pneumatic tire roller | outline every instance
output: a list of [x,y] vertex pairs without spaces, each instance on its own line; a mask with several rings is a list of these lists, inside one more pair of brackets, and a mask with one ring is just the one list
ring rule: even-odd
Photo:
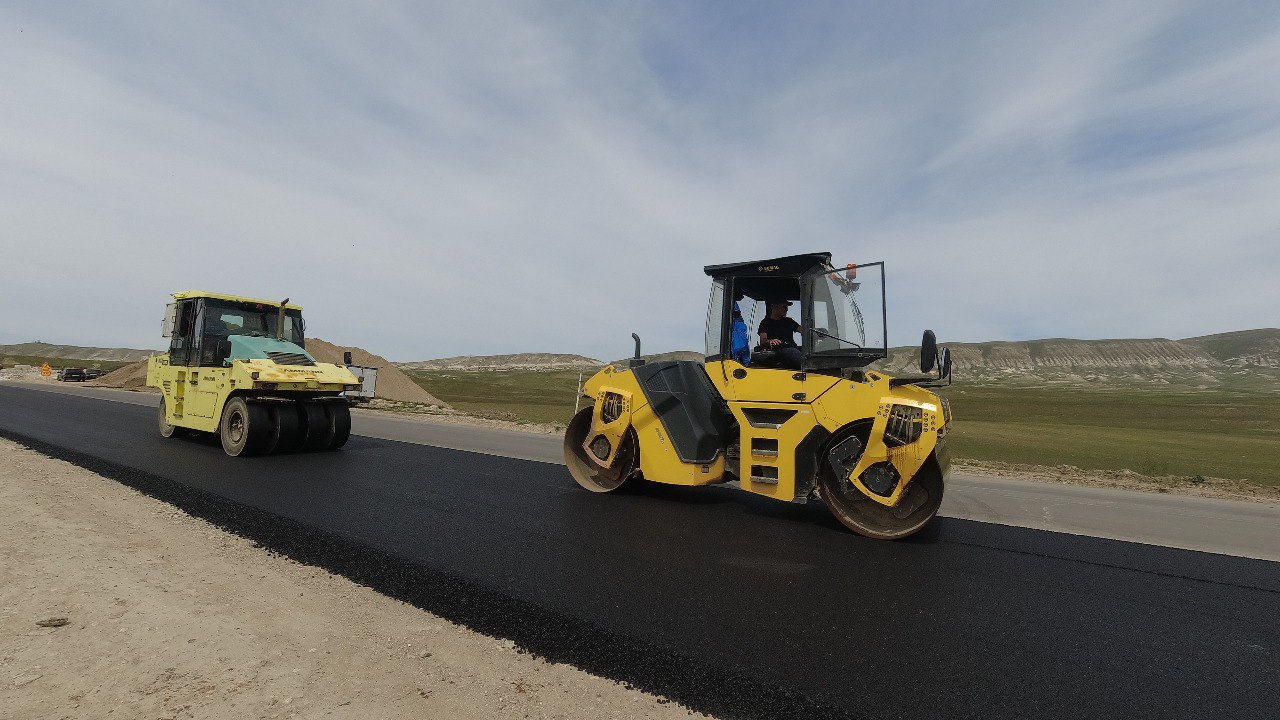
[[157,388],[162,396],[158,411],[158,427],[163,437],[176,437],[195,431],[218,433],[225,453],[234,456],[263,455],[272,453],[337,450],[347,442],[351,428],[350,410],[343,392],[359,388],[360,380],[345,367],[316,361],[306,350],[301,308],[286,301],[276,302],[187,290],[176,294],[164,320],[164,336],[170,338],[169,353],[148,360],[147,385]]

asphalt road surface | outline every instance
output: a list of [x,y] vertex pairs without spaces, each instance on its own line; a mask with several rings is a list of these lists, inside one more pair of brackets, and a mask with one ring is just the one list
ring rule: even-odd
[[[160,439],[151,407],[0,385],[0,433],[126,482],[293,554],[355,576],[380,589],[538,652],[726,716],[758,717],[838,715],[881,718],[992,717],[1275,717],[1280,697],[1280,563],[942,517],[909,542],[866,541],[842,529],[821,507],[785,505],[723,488],[686,489],[647,485],[632,493],[601,495],[581,491],[557,464],[359,436],[338,453],[234,459],[210,439]],[[340,551],[307,553],[327,543]]]
[[[955,473],[950,476],[940,516],[1263,559],[1280,561],[1280,503],[1246,502],[1034,482]],[[561,437],[511,430],[478,427],[422,418],[402,418],[357,410],[353,417],[353,430],[357,435],[557,464],[563,464]],[[154,407],[158,400],[153,394],[60,383],[21,384],[50,392],[68,393]]]

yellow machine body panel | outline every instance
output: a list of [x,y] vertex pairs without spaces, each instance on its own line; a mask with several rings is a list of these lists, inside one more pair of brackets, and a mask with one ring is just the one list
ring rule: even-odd
[[[785,501],[793,501],[797,495],[797,448],[812,431],[817,423],[811,408],[801,403],[742,402],[730,401],[728,405],[738,423],[740,448],[737,472],[741,489]],[[788,414],[778,422],[771,422],[768,416],[761,422],[758,411],[773,411]]]
[[[258,304],[277,308],[281,306],[281,301],[275,300],[267,300],[234,295],[195,290],[173,292],[172,297],[176,300],[182,300],[200,298],[209,298],[234,302]],[[304,310],[301,306],[289,303],[283,307],[292,310]]]
[[[874,464],[886,461],[892,464],[902,478],[913,478],[933,452],[943,444],[949,418],[944,410],[944,400],[924,389],[909,385],[890,387],[890,376],[875,372],[867,372],[865,382],[840,381],[813,403],[815,415],[824,426],[833,432],[855,421],[874,418],[866,446],[858,463],[849,474],[850,481],[872,500],[884,505],[895,506],[901,498],[908,483],[899,482],[892,493],[886,497],[871,491],[862,480],[863,473]],[[910,424],[919,426],[916,440],[891,448],[885,442],[886,429],[895,407],[919,409],[919,423],[913,417]]]
[[[587,381],[582,392],[595,402],[591,431],[586,434],[586,456],[604,467],[610,466],[628,428],[633,429],[640,445],[640,469],[644,476],[663,483],[682,485],[703,485],[722,481],[725,473],[725,458],[722,452],[710,463],[686,463],[682,461],[660,420],[650,406],[634,374],[630,370],[616,371],[609,365]],[[611,440],[611,450],[606,460],[601,460],[589,447],[599,434]],[[605,415],[604,410],[617,401],[609,394],[625,398],[626,403],[615,416],[613,410]]]
[[[707,375],[727,406],[737,426],[736,435],[725,442],[739,445],[736,459],[722,451],[712,463],[683,463],[632,371],[606,367],[585,383],[583,393],[595,402],[591,428],[583,444],[588,456],[602,467],[610,467],[628,429],[634,429],[640,450],[640,472],[651,481],[681,485],[701,485],[725,481],[726,469],[738,478],[742,489],[786,502],[805,498],[810,490],[826,439],[857,422],[872,424],[863,453],[848,479],[877,504],[896,506],[908,484],[943,440],[948,419],[941,398],[928,391],[908,384],[890,388],[890,376],[868,371],[860,381],[782,369],[745,367],[733,360],[721,360],[706,364]],[[885,443],[885,433],[895,406],[920,410],[916,440],[892,448]],[[869,490],[860,477],[870,466],[886,461],[893,465],[901,479],[891,494],[885,497]],[[591,452],[591,443],[601,435],[609,440],[609,451],[603,458]]]
[[165,397],[166,419],[171,425],[209,432],[217,432],[224,404],[234,394],[261,394],[284,395],[291,393],[327,394],[333,395],[360,384],[359,379],[344,367],[327,363],[304,366],[280,365],[269,359],[233,360],[230,367],[171,366],[169,355],[155,355],[148,360],[146,385],[158,388]]

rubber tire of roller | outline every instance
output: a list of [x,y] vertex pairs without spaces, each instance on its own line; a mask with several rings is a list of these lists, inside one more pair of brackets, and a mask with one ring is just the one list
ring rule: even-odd
[[[243,397],[233,397],[225,404],[219,426],[219,434],[224,451],[231,456],[250,456],[260,454],[266,449],[272,440],[273,428],[268,409],[260,403],[248,402]],[[238,443],[233,437],[235,432],[234,427],[238,415],[242,424]]]
[[348,440],[351,432],[351,419],[349,407],[345,403],[331,402],[325,404],[326,411],[333,429],[333,433],[327,449],[332,451],[342,448]]
[[306,437],[304,449],[309,452],[323,451],[327,449],[333,437],[334,428],[330,416],[323,403],[307,402],[298,403],[300,416],[304,418],[303,424]]
[[158,410],[158,425],[161,436],[166,438],[177,437],[184,437],[189,433],[189,429],[184,427],[168,424],[166,416],[167,407],[164,399],[162,396]]
[[296,452],[303,448],[306,440],[297,404],[292,402],[271,402],[269,406],[272,424],[274,429],[273,440],[267,452],[280,453]]

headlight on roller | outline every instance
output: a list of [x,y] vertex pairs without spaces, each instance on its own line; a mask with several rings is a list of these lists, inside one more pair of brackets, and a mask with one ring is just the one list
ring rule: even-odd
[[608,424],[614,422],[627,411],[626,400],[622,395],[612,392],[607,392],[604,397],[601,404],[601,419],[603,423]]
[[896,447],[913,443],[920,439],[922,433],[923,419],[923,410],[918,407],[896,404],[891,408],[884,432],[884,440],[887,447]]

